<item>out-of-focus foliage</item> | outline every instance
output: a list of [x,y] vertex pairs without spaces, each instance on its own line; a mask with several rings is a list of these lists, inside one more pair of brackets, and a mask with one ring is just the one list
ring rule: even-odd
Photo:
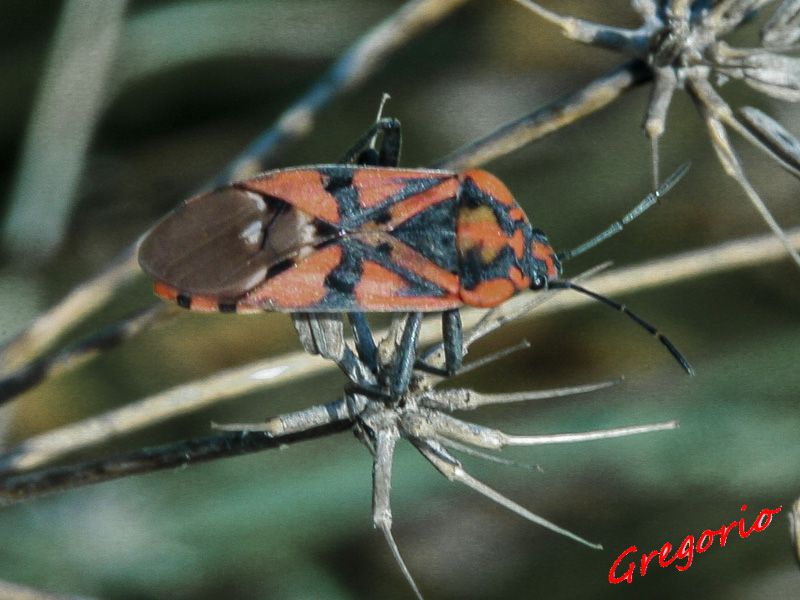
[[[787,261],[694,281],[624,299],[671,336],[699,372],[687,379],[657,344],[616,314],[598,306],[501,330],[475,349],[476,356],[527,337],[533,348],[464,378],[463,383],[485,391],[505,391],[580,383],[625,373],[625,385],[589,397],[486,410],[473,417],[515,433],[573,431],[678,418],[679,431],[598,443],[507,452],[517,460],[542,465],[544,474],[468,461],[475,474],[536,512],[607,547],[596,553],[535,527],[440,478],[410,450],[399,450],[393,490],[395,536],[421,588],[429,598],[596,597],[621,593],[605,579],[615,555],[634,543],[644,552],[737,519],[744,503],[751,518],[762,507],[788,506],[800,490],[796,467],[800,453],[797,352],[800,343],[800,274]],[[370,520],[370,459],[365,449],[347,435],[274,452],[96,486],[0,511],[0,578],[50,590],[114,598],[295,598],[408,597],[407,587]],[[61,251],[34,270],[6,251],[0,277],[0,334],[7,338],[81,279],[93,273],[178,201],[211,177],[320,75],[342,50],[400,3],[371,0],[240,2],[150,2],[130,1],[104,106],[89,149]],[[576,45],[510,1],[476,0],[396,54],[377,75],[323,112],[311,136],[288,149],[274,166],[334,161],[370,123],[383,91],[393,95],[386,111],[404,122],[404,165],[422,166],[551,99],[576,89],[617,64],[617,55]],[[116,406],[184,380],[298,346],[287,316],[271,314],[247,317],[187,314],[28,394],[0,415],[10,441]],[[487,166],[507,182],[534,221],[560,249],[580,243],[618,217],[650,190],[650,148],[639,127],[648,92],[641,88],[594,117]],[[712,244],[765,229],[737,186],[725,177],[688,101],[676,95],[661,148],[664,172],[691,158],[694,167],[667,200],[625,232],[568,266],[571,273],[611,258],[620,265]],[[641,595],[725,597],[790,597],[798,582],[783,512],[765,532],[701,554],[687,573],[655,568],[629,586]],[[7,199],[61,6],[58,2],[7,1],[0,8],[0,71],[4,109],[0,113],[0,193]],[[209,421],[250,421],[334,398],[344,382],[334,374],[236,401],[119,441],[105,452],[207,434]],[[798,182],[757,152],[741,145],[752,180],[786,228],[798,225]],[[626,1],[582,2],[559,2],[559,12],[625,26],[635,23]],[[731,103],[760,106],[797,134],[798,111],[732,81],[724,92]],[[149,283],[142,278],[80,334],[151,301]],[[756,36],[763,17],[736,34]]]

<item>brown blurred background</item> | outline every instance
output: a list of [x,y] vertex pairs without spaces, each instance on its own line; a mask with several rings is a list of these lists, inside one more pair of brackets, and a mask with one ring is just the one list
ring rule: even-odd
[[[457,382],[484,391],[511,391],[590,382],[625,374],[624,385],[590,396],[480,411],[467,417],[518,434],[574,431],[678,419],[680,430],[627,439],[503,452],[518,461],[542,466],[540,474],[465,458],[470,472],[544,517],[606,546],[594,552],[528,523],[436,474],[406,443],[398,451],[393,491],[394,534],[412,572],[428,598],[673,597],[691,594],[708,598],[794,597],[800,578],[790,547],[786,509],[800,491],[797,347],[800,342],[800,273],[787,259],[619,298],[667,332],[698,370],[696,378],[686,377],[657,343],[612,311],[597,305],[507,327],[477,345],[472,358],[528,338],[533,346]],[[76,191],[60,227],[40,198],[27,221],[41,219],[43,242],[5,244],[0,271],[0,335],[6,339],[119,253],[163,213],[207,181],[310,86],[351,43],[402,4],[386,0],[166,1],[129,1]],[[408,598],[410,593],[370,517],[370,456],[351,435],[343,435],[271,452],[85,488],[0,511],[0,578],[52,591],[112,598]],[[289,146],[273,163],[277,166],[333,162],[372,121],[382,92],[393,95],[385,111],[404,122],[404,166],[423,166],[556,98],[577,89],[622,62],[617,54],[577,45],[511,1],[475,0],[398,51],[374,76],[324,109],[311,135]],[[187,312],[78,369],[34,389],[3,412],[7,444],[206,374],[299,347],[286,315],[206,316]],[[651,190],[649,146],[640,129],[649,90],[643,85],[598,114],[490,164],[557,248],[573,247],[611,222]],[[662,148],[663,172],[689,159],[694,166],[665,203],[617,237],[567,266],[572,274],[609,259],[622,266],[767,231],[741,190],[721,172],[699,117],[683,93],[676,94]],[[0,199],[12,198],[23,144],[61,13],[62,2],[5,0],[0,8]],[[90,456],[204,435],[213,421],[250,421],[336,398],[345,379],[332,373],[232,401],[106,445]],[[762,507],[786,507],[765,532],[701,554],[687,572],[655,568],[629,586],[609,586],[607,572],[618,553],[634,543],[645,552],[737,519],[741,504],[749,504],[748,523]],[[798,225],[798,182],[756,151],[739,144],[750,178],[786,228]],[[68,339],[75,339],[154,301],[143,276]],[[636,24],[627,2],[575,2],[550,3],[560,11],[628,27]],[[766,100],[738,83],[722,88],[731,105],[760,105],[798,135],[798,107]],[[73,98],[53,99],[63,112],[80,111]],[[758,20],[737,34],[744,43],[758,31]],[[53,203],[66,201],[53,189]]]

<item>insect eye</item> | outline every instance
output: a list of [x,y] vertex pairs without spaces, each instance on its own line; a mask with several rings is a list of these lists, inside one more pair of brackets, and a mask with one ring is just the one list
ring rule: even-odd
[[530,289],[535,290],[539,290],[545,287],[547,282],[546,278],[536,273],[531,279]]

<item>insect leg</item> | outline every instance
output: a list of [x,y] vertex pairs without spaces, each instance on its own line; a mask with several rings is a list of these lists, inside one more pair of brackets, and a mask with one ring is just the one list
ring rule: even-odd
[[[399,164],[399,157],[401,142],[401,128],[398,120],[390,118],[381,118],[381,112],[388,95],[384,95],[376,122],[348,152],[342,162],[355,162],[359,164],[395,167]],[[354,333],[357,352],[362,361],[376,373],[378,368],[377,350],[372,333],[364,313],[347,313]],[[380,150],[376,152],[374,145],[377,134],[382,132]]]
[[344,341],[343,326],[339,315],[335,315],[308,313],[292,313],[292,319],[299,338],[304,349],[311,354],[317,354],[329,360],[333,360],[351,381],[367,388],[375,386],[374,370],[357,357]]
[[[378,120],[367,130],[338,162],[346,164],[354,164],[374,165],[394,167],[398,165],[401,145],[401,126],[398,119],[386,117]],[[381,135],[380,150],[375,150],[372,145],[373,138],[380,133]]]
[[442,317],[442,322],[443,338],[445,357],[445,367],[448,375],[453,375],[462,365],[464,353],[463,346],[463,329],[459,309],[452,309],[443,312]]
[[353,331],[356,349],[359,357],[367,366],[373,372],[377,372],[377,349],[371,329],[364,313],[358,312],[347,313],[347,315]]
[[427,354],[416,361],[414,367],[421,371],[444,377],[454,375],[462,366],[464,354],[463,345],[463,329],[459,309],[453,309],[442,312],[442,322],[443,346],[445,357],[445,369],[433,366],[426,362]]
[[[389,98],[388,94],[384,94],[375,124],[361,137],[340,162],[394,167],[398,166],[401,141],[401,130],[399,120],[390,118],[380,118],[385,103]],[[363,313],[348,313],[348,318],[352,327],[358,356],[373,372],[377,373],[378,366],[377,349],[371,329],[366,318]],[[380,150],[376,151],[373,146],[378,133],[382,133]]]
[[399,164],[402,140],[401,127],[399,120],[395,119],[391,119],[391,123],[382,129],[382,134],[380,148],[378,152],[378,165],[388,167],[397,167]]
[[413,371],[416,354],[416,347],[421,325],[422,312],[410,312],[407,318],[399,346],[396,353],[395,362],[391,372],[391,379],[387,384],[393,396],[400,396],[407,390]]

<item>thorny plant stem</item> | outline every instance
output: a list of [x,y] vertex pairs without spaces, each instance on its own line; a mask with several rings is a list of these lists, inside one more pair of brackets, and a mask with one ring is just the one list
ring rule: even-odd
[[786,233],[777,222],[746,176],[740,160],[731,143],[722,121],[726,117],[729,122],[733,117],[730,109],[707,81],[697,81],[689,89],[707,126],[712,145],[726,173],[736,181],[744,191],[759,214],[774,234],[783,244],[792,259],[800,266],[800,255],[793,246]]
[[350,420],[336,421],[320,427],[290,434],[273,436],[261,433],[228,432],[147,449],[142,449],[112,457],[0,478],[0,508],[51,493],[143,473],[176,468],[223,458],[242,455],[279,447],[295,442],[320,438],[352,429]]
[[630,54],[637,56],[641,54],[646,44],[646,36],[637,31],[596,24],[586,20],[570,16],[564,16],[544,8],[530,0],[514,0],[519,4],[554,25],[561,28],[562,34],[569,39],[586,44],[618,50],[626,50]]
[[[22,474],[6,474],[0,478],[0,508],[37,498],[48,494],[150,472],[185,467],[195,464],[283,447],[293,443],[321,438],[352,429],[352,421],[346,417],[317,427],[280,434],[235,431],[163,445],[159,447],[140,449],[110,457],[42,469]],[[677,428],[676,421],[617,428],[590,432],[531,436],[506,436],[505,443],[509,445],[533,445],[604,440]]]
[[533,513],[467,473],[459,462],[447,452],[443,446],[436,441],[418,440],[412,440],[423,456],[444,476],[451,481],[461,483],[529,521],[566,537],[593,549],[602,549],[602,545],[593,543]]
[[[294,352],[230,370],[168,390],[121,408],[30,438],[0,457],[0,473],[30,469],[70,453],[194,410],[248,391],[263,390],[289,381],[301,375],[317,374],[333,367],[330,362],[313,358],[302,352]],[[759,266],[786,258],[785,251],[780,241],[771,234],[728,242],[714,247],[696,250],[607,273],[593,279],[589,284],[596,291],[610,295],[639,291],[741,268]],[[539,317],[585,304],[590,300],[579,294],[557,293],[552,301],[537,308],[535,315]],[[421,341],[428,344],[440,337],[440,324],[432,321],[423,325]],[[483,314],[476,310],[464,310],[462,316],[465,327],[473,327]],[[523,294],[505,303],[503,312],[513,312],[519,304],[531,301],[528,294]],[[795,247],[800,247],[800,228],[787,232]]]
[[588,432],[566,433],[547,435],[520,436],[516,435],[506,435],[503,439],[504,445],[513,446],[518,445],[523,446],[544,445],[581,442],[608,439],[658,431],[675,430],[678,426],[676,420],[657,424],[622,427],[612,430],[601,430]]
[[549,399],[562,397],[602,390],[622,383],[622,379],[613,380],[597,383],[544,390],[534,390],[512,393],[483,394],[467,388],[458,388],[437,392],[436,396],[428,402],[426,398],[421,399],[420,404],[434,408],[443,408],[449,411],[459,411],[474,410],[483,406]]
[[[778,162],[779,165],[800,180],[800,169],[798,163],[797,146],[789,146],[777,147],[769,144],[757,136],[729,111],[725,111],[718,115],[719,120],[736,132],[748,142]],[[785,143],[791,144],[787,139],[794,136],[788,135],[782,138],[785,133],[780,125],[753,107],[745,107],[738,111],[739,116],[745,119],[749,119],[749,123],[753,130],[763,135],[765,131],[764,127],[769,126],[773,128],[770,132],[774,137],[769,141],[774,142],[776,138]],[[757,123],[752,119],[758,119]]]
[[[463,4],[467,0],[410,0],[396,12],[370,30],[343,54],[311,89],[278,118],[277,123],[263,133],[240,155],[221,171],[215,180],[222,183],[254,172],[271,160],[279,148],[309,132],[312,126],[315,114],[338,95],[355,87],[376,71],[386,58],[416,34],[420,33]],[[136,259],[138,248],[138,241],[121,252],[108,268],[74,288],[64,299],[44,313],[0,350],[0,375],[8,374],[41,356],[61,335],[98,310],[124,285],[132,280],[139,272]]]
[[158,320],[170,314],[171,305],[160,303],[147,307],[74,345],[54,353],[29,362],[6,376],[0,378],[0,406],[21,394],[47,379],[77,368],[98,354],[119,344],[132,337]]
[[[705,5],[687,0],[656,3],[639,0],[632,5],[642,18],[643,24],[637,29],[621,29],[557,14],[540,6],[531,0],[515,0],[535,14],[560,28],[568,38],[593,46],[611,49],[647,62],[655,77],[645,121],[645,132],[652,144],[653,179],[658,182],[658,141],[665,129],[667,113],[674,91],[682,87],[694,101],[708,128],[711,140],[720,162],[727,174],[735,179],[771,230],[780,238],[793,261],[800,267],[800,254],[794,249],[780,226],[747,178],[722,124],[727,124],[790,171],[797,174],[797,164],[792,159],[795,154],[783,152],[789,147],[800,145],[791,134],[769,125],[768,119],[759,119],[753,134],[737,122],[729,105],[716,91],[712,80],[721,76],[739,79],[767,96],[792,102],[800,100],[797,79],[797,58],[771,52],[768,44],[755,48],[734,48],[721,39],[742,24],[753,14],[774,0],[726,0]],[[796,2],[786,2],[780,7],[761,31],[762,45],[769,38],[794,38],[784,29],[797,11]],[[765,145],[755,132],[768,140]],[[779,50],[790,51],[791,44]]]
[[512,152],[533,141],[540,139],[605,107],[631,89],[650,80],[652,76],[645,64],[639,61],[631,61],[598,78],[579,90],[544,106],[529,114],[502,126],[484,138],[463,147],[435,164],[434,167],[458,171],[468,168],[483,165],[499,157]]

